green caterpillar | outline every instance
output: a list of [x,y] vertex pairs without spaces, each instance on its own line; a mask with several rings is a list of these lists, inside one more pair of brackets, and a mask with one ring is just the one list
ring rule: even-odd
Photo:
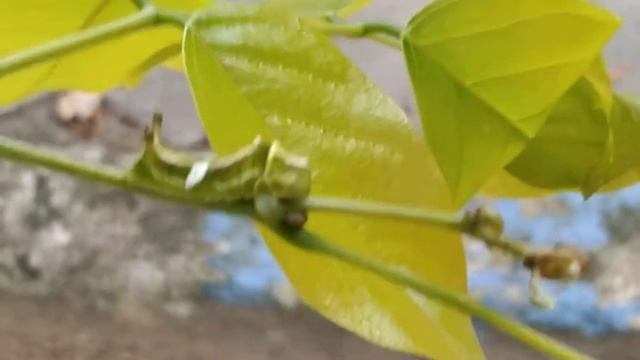
[[306,221],[306,214],[300,206],[310,192],[311,174],[307,158],[287,151],[277,142],[267,142],[258,137],[250,144],[230,155],[222,157],[214,157],[209,154],[188,153],[175,150],[161,143],[160,130],[162,119],[161,114],[155,114],[151,125],[145,132],[145,149],[130,173],[134,176],[140,176],[155,182],[160,186],[173,188],[177,191],[188,191],[209,203],[223,203],[253,201],[258,212],[264,218],[280,217],[292,226],[299,227]]

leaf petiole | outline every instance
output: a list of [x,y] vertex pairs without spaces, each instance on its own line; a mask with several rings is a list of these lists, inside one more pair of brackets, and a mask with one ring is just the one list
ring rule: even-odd
[[305,19],[303,23],[312,29],[328,35],[335,35],[353,38],[368,38],[387,46],[400,50],[402,46],[400,39],[401,29],[397,26],[385,23],[366,22],[358,23],[340,23],[335,21],[312,19]]

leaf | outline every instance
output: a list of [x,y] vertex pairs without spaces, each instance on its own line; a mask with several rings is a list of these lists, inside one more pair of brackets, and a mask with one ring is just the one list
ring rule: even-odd
[[[181,42],[182,31],[173,25],[163,25],[123,36],[25,69],[0,78],[0,105],[10,103],[30,95],[43,91],[63,89],[74,89],[97,92],[106,90],[121,84],[132,85],[138,81],[146,64],[168,46]],[[0,2],[0,32],[2,36],[0,43],[0,58],[42,44],[48,41],[123,17],[137,11],[130,0],[75,0],[59,1],[26,0]],[[209,3],[205,0],[158,0],[156,5],[187,10]],[[157,64],[164,59],[158,58]],[[174,55],[170,53],[166,57]]]
[[[278,139],[290,151],[310,157],[313,174],[312,194],[372,200],[417,206],[446,207],[450,204],[430,154],[399,108],[385,96],[323,36],[306,30],[293,18],[272,8],[248,5],[222,3],[192,20],[186,30],[184,45],[185,64],[199,113],[211,142],[219,152],[229,153],[251,140],[257,133],[268,139]],[[302,298],[312,307],[333,321],[382,346],[437,358],[481,358],[482,354],[467,316],[379,278],[335,260],[303,251],[290,245],[265,228],[260,228],[268,245]],[[457,292],[466,292],[465,264],[459,235],[445,230],[391,220],[370,219],[365,217],[312,213],[307,226],[309,230],[346,248],[398,267]]]
[[534,186],[556,190],[563,189],[579,189],[588,187],[591,179],[608,155],[609,137],[609,125],[608,114],[611,109],[612,97],[611,85],[602,58],[599,58],[582,78],[562,97],[537,135],[518,156],[506,167],[511,173],[525,182]]
[[438,0],[426,7],[411,20],[403,35],[404,51],[421,115],[425,134],[446,180],[458,204],[465,201],[502,167],[512,161],[541,128],[556,102],[585,72],[598,55],[604,45],[619,25],[617,18],[583,0]]

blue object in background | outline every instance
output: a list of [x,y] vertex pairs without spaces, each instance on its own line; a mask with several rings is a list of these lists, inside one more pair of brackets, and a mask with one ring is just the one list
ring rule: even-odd
[[210,259],[211,266],[224,272],[227,280],[219,284],[209,284],[205,286],[205,293],[209,296],[229,303],[252,304],[263,304],[272,302],[271,291],[274,285],[287,279],[269,252],[250,220],[246,218],[219,213],[212,213],[207,217],[204,228],[204,239],[222,251]]
[[[528,281],[529,273],[518,264],[497,264],[469,272],[469,287],[472,294],[482,299],[487,305],[532,324],[558,329],[578,330],[587,335],[601,335],[611,332],[632,330],[633,321],[640,318],[640,296],[622,304],[603,304],[595,286],[589,282],[577,282],[565,283],[549,281],[543,281],[544,288],[556,300],[556,307],[552,310],[541,309],[531,306],[528,302]],[[558,244],[567,245],[574,245],[586,250],[595,252],[606,247],[611,241],[622,242],[630,239],[615,239],[611,234],[606,219],[622,211],[630,211],[640,214],[640,186],[635,186],[615,193],[596,195],[586,201],[578,193],[565,193],[549,198],[524,202],[515,200],[497,200],[491,204],[501,215],[505,222],[505,233],[509,238],[526,240],[534,247],[552,247]],[[473,257],[479,254],[468,254],[470,262],[474,261]],[[527,206],[539,208],[526,211]]]

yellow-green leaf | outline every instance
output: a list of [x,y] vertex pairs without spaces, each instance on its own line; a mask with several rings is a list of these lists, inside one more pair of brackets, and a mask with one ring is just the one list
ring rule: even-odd
[[[312,194],[372,200],[417,206],[445,207],[449,205],[444,185],[426,148],[399,108],[368,81],[324,36],[301,28],[299,22],[274,8],[224,3],[195,18],[187,27],[184,44],[185,65],[200,116],[213,146],[220,152],[230,152],[247,143],[257,134],[280,140],[287,149],[310,157],[313,174]],[[475,359],[483,357],[468,316],[429,300],[420,295],[335,260],[299,250],[262,227],[266,242],[300,295],[310,306],[338,324],[382,346],[441,359]],[[444,230],[391,220],[371,219],[364,217],[312,213],[306,227],[341,246],[400,268],[460,293],[466,292],[465,264],[459,235]]]
[[525,182],[538,187],[553,189],[583,189],[589,187],[594,174],[607,157],[609,140],[609,127],[608,114],[611,109],[612,93],[610,82],[603,62],[600,57],[582,78],[576,82],[568,92],[560,99],[547,120],[534,139],[529,142],[526,147],[507,167],[510,172]]
[[[180,43],[182,31],[173,25],[163,25],[134,33],[39,64],[0,78],[0,105],[10,103],[22,98],[42,91],[62,89],[78,89],[90,91],[102,91],[121,84],[130,85],[137,82],[142,70],[148,70],[149,61],[156,58],[159,63],[163,59],[158,57],[169,47]],[[63,1],[23,0],[0,2],[0,58],[42,44],[48,41],[129,15],[136,11],[131,0],[67,0]],[[158,6],[188,10],[207,4],[208,0],[157,0]]]
[[614,16],[584,0],[438,0],[428,6],[412,19],[403,36],[404,51],[421,115],[425,134],[446,180],[458,203],[465,201],[501,168],[514,159],[530,139],[536,135],[560,97],[584,74],[618,26],[620,21]]

